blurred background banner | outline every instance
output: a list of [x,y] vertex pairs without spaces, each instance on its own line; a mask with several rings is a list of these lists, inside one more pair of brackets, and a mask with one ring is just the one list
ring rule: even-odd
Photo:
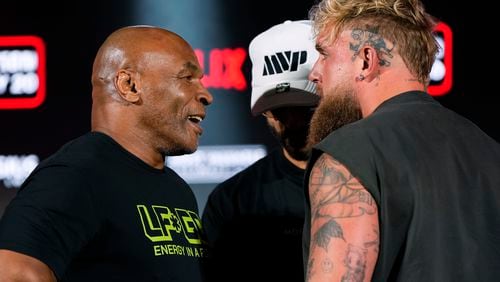
[[[253,37],[273,25],[289,20],[306,19],[314,0],[287,1],[283,0],[149,0],[65,1],[71,3],[51,3],[46,1],[22,0],[10,1],[6,0],[1,3],[0,18],[0,215],[17,191],[20,184],[36,165],[68,141],[87,132],[90,128],[91,92],[90,78],[93,59],[98,47],[109,33],[122,26],[139,24],[156,25],[172,30],[182,36],[193,46],[205,73],[204,83],[214,97],[214,103],[208,108],[207,117],[203,122],[204,133],[200,140],[200,148],[194,155],[167,158],[166,164],[178,172],[192,186],[202,212],[206,198],[215,185],[262,157],[277,144],[271,135],[263,118],[250,116],[250,94],[251,82],[248,46]],[[500,140],[500,130],[495,117],[498,103],[494,93],[485,89],[493,89],[493,74],[486,69],[488,47],[477,34],[477,30],[486,28],[487,11],[475,6],[461,7],[452,0],[433,1],[425,0],[426,9],[440,21],[436,29],[436,37],[442,47],[432,70],[430,92],[440,103],[470,119],[496,140]],[[50,17],[43,11],[52,11]]]

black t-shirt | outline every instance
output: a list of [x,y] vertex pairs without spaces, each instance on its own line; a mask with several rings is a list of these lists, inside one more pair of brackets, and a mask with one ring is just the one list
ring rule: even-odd
[[[347,167],[353,176],[357,177],[378,203],[380,226],[380,245],[379,254],[372,281],[499,281],[500,272],[500,145],[468,120],[443,107],[424,92],[407,92],[385,101],[369,116],[355,123],[347,125],[332,133],[315,148],[306,175],[308,179],[313,163],[324,151]],[[309,249],[309,232],[304,232],[305,262]],[[310,229],[309,214],[306,218],[305,231]]]
[[203,213],[203,225],[209,242],[211,258],[210,270],[211,281],[303,281],[303,274],[301,240],[305,206],[303,188],[303,182],[304,170],[298,168],[285,159],[281,150],[276,150],[241,172],[217,186],[210,195]]
[[16,251],[36,258],[47,264],[61,281],[201,281],[201,258],[206,256],[206,249],[201,240],[201,222],[198,216],[198,208],[193,194],[188,185],[170,168],[154,169],[127,151],[109,137],[101,133],[92,132],[70,142],[49,158],[41,163],[27,179],[16,196],[9,205],[0,224],[0,248]]

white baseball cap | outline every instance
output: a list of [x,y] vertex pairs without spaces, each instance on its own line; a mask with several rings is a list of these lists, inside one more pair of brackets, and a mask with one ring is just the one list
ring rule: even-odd
[[252,40],[249,46],[249,54],[252,64],[252,78],[251,111],[254,117],[265,111],[287,106],[317,106],[320,97],[316,94],[316,84],[308,80],[308,76],[319,55],[315,47],[315,42],[313,36],[312,22],[308,20],[289,21],[276,25],[261,33]]

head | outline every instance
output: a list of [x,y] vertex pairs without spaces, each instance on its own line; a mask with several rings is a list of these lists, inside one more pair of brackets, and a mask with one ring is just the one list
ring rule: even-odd
[[311,21],[287,21],[272,27],[255,37],[250,44],[249,52],[252,63],[252,86],[251,111],[254,116],[261,115],[265,117],[272,132],[289,155],[296,160],[304,161],[308,159],[307,137],[311,116],[319,101],[314,83],[308,80],[308,75],[319,54],[315,49],[314,44],[312,25]]
[[[313,139],[317,139],[349,120],[355,120],[361,114],[366,117],[385,100],[402,92],[413,90],[424,90],[429,82],[429,75],[439,47],[432,33],[435,21],[424,10],[422,3],[417,0],[323,0],[310,11],[311,18],[314,22],[316,43],[320,56],[309,76],[311,80],[316,82],[322,100],[314,117],[311,131],[316,131],[311,135],[318,135]],[[344,117],[342,122],[334,121],[338,125],[328,124],[328,119],[354,113],[357,117]],[[320,117],[326,113],[330,113],[330,117]],[[346,109],[353,106],[358,109]],[[330,126],[329,130],[323,126]]]
[[389,67],[394,56],[400,56],[405,65],[418,81],[425,84],[429,84],[429,75],[438,49],[438,45],[433,34],[433,29],[436,23],[433,17],[426,12],[420,0],[323,0],[311,9],[310,16],[314,23],[316,35],[322,44],[331,45],[344,36],[348,44],[341,44],[338,48],[349,48],[353,59],[363,53],[365,47],[373,47],[380,60],[380,66]]
[[199,123],[205,118],[205,107],[211,103],[213,98],[202,85],[201,80],[203,73],[193,49],[182,37],[168,30],[150,26],[132,26],[119,29],[110,35],[101,46],[95,58],[92,77],[93,94],[92,129],[109,134],[120,142],[130,144],[135,150],[150,151],[164,156],[191,153],[197,149],[199,136],[203,133]]

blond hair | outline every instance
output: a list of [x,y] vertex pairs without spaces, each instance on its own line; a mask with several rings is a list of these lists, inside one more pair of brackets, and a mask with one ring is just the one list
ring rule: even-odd
[[312,8],[309,15],[314,22],[314,27],[316,35],[320,33],[327,34],[328,43],[332,43],[337,40],[341,32],[352,29],[375,30],[383,39],[392,43],[410,71],[415,75],[420,82],[429,84],[429,75],[439,47],[433,34],[433,29],[436,23],[433,17],[425,12],[423,5],[419,0],[323,0]]

